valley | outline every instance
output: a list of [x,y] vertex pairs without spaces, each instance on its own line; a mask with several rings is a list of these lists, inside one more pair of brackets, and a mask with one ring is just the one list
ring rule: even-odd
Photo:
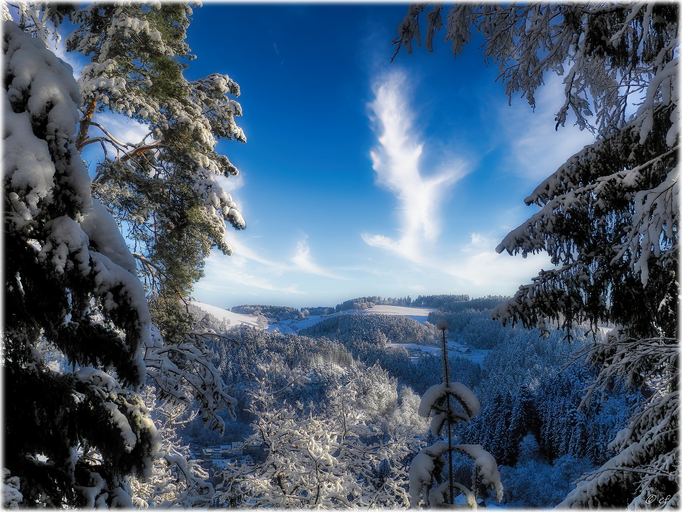
[[[582,364],[565,368],[566,360],[589,341],[584,327],[573,328],[573,343],[566,344],[562,331],[550,326],[548,335],[504,326],[490,319],[490,311],[505,298],[489,297],[465,300],[442,301],[435,307],[411,307],[376,303],[360,298],[332,307],[294,309],[277,306],[243,305],[228,310],[193,301],[191,312],[211,332],[222,335],[207,345],[215,365],[237,403],[234,418],[222,413],[226,425],[224,437],[205,429],[196,418],[178,432],[197,460],[210,474],[219,499],[239,500],[234,487],[236,481],[262,484],[276,450],[297,454],[296,443],[308,443],[301,426],[312,422],[333,432],[340,413],[364,432],[356,441],[363,453],[378,441],[395,447],[385,454],[392,462],[392,479],[407,479],[410,458],[400,459],[427,442],[428,423],[417,412],[421,395],[442,380],[441,335],[434,325],[446,318],[450,379],[469,387],[482,403],[479,415],[453,429],[458,442],[480,444],[496,458],[506,490],[504,502],[497,505],[491,494],[480,503],[490,507],[555,506],[567,492],[561,479],[568,475],[573,480],[608,457],[607,443],[624,424],[629,409],[640,395],[618,386],[608,393],[604,408],[579,410],[581,392],[595,374]],[[379,468],[370,450],[367,461],[337,459],[334,463],[353,473],[357,463]],[[543,494],[532,493],[528,472],[536,472],[549,482]],[[397,495],[385,496],[387,503],[406,505]],[[268,504],[264,493],[253,503]],[[267,424],[283,429],[280,433],[263,427]],[[288,432],[286,443],[280,436]]]

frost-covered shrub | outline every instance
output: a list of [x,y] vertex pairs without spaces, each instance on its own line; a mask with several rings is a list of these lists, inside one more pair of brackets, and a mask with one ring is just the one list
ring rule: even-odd
[[358,407],[357,394],[353,389],[352,382],[329,391],[328,406],[322,411],[309,411],[299,401],[292,404],[280,399],[301,384],[306,387],[306,381],[294,378],[280,389],[261,379],[257,388],[251,391],[254,435],[245,440],[245,450],[252,448],[258,453],[258,460],[250,463],[230,464],[221,475],[223,480],[218,496],[219,502],[235,506],[246,505],[250,506],[312,508],[406,507],[408,503],[406,458],[415,445],[412,432],[399,429],[383,437],[371,427],[362,409]]

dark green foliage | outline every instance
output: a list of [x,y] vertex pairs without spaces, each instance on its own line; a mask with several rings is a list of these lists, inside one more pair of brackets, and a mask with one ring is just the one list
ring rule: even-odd
[[178,295],[168,295],[164,294],[149,300],[149,308],[155,325],[159,330],[166,344],[178,345],[187,340],[187,336],[195,323],[192,317],[187,311],[186,307]]

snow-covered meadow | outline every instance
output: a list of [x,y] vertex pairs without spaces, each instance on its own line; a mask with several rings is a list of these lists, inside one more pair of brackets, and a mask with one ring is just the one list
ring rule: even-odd
[[228,320],[231,326],[247,325],[258,328],[257,318],[253,315],[247,315],[235,313],[219,307],[197,301],[193,301],[192,304],[196,306],[220,320]]

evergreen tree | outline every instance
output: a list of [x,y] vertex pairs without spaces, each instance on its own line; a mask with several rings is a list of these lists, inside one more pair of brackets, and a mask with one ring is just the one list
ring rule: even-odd
[[[570,111],[579,127],[592,130],[598,139],[572,157],[530,194],[525,203],[539,205],[540,211],[506,237],[496,250],[525,255],[546,250],[557,268],[542,272],[528,285],[522,286],[511,301],[497,308],[493,315],[503,321],[543,328],[550,318],[568,329],[577,322],[588,321],[594,330],[604,321],[618,325],[606,341],[592,345],[587,362],[603,367],[596,385],[605,385],[618,376],[650,391],[650,396],[612,445],[620,453],[568,496],[564,506],[645,506],[652,496],[671,496],[667,506],[679,505],[678,409],[679,405],[677,345],[679,172],[678,3],[619,4],[565,4],[462,4],[448,9],[446,39],[451,41],[456,56],[471,39],[472,27],[483,33],[486,58],[498,62],[509,97],[519,90],[534,107],[536,91],[548,70],[565,76],[565,103],[556,114],[556,127],[563,126]],[[399,28],[398,49],[405,44],[409,53],[413,37],[419,38],[419,19],[426,5],[413,5]],[[427,46],[431,49],[433,36],[442,26],[440,3],[426,15],[428,25]],[[632,98],[642,97],[633,116],[627,111]]]
[[501,406],[498,412],[497,416],[493,417],[495,428],[490,446],[490,450],[501,463],[507,465],[511,465],[511,460],[510,453],[516,448],[510,447],[509,436],[512,414],[512,409],[514,400],[510,392],[508,391],[502,394]]
[[[182,75],[185,60],[193,59],[184,41],[191,11],[185,4],[96,4],[80,8],[70,4],[12,3],[23,31],[37,37],[35,45],[42,48],[51,35],[59,39],[58,26],[68,17],[77,28],[67,41],[67,48],[90,56],[76,89],[61,76],[49,78],[70,95],[76,123],[64,114],[64,101],[56,109],[43,80],[49,75],[36,72],[40,87],[31,84],[33,116],[45,116],[36,105],[45,101],[45,111],[59,112],[48,120],[33,118],[36,134],[62,150],[54,166],[63,173],[82,166],[79,151],[94,143],[104,150],[92,184],[85,168],[55,184],[55,194],[28,169],[27,160],[15,159],[20,172],[5,174],[5,209],[27,219],[36,212],[24,211],[22,200],[37,211],[44,207],[49,213],[34,216],[46,227],[28,226],[19,243],[30,247],[13,253],[7,275],[15,275],[15,266],[26,268],[33,252],[49,259],[54,251],[56,269],[71,271],[70,253],[75,251],[85,279],[87,253],[77,247],[83,244],[97,262],[92,279],[63,294],[45,281],[40,302],[33,298],[23,303],[27,312],[8,328],[7,340],[17,332],[32,331],[26,340],[42,350],[54,343],[77,377],[107,383],[107,390],[129,405],[124,414],[150,415],[139,398],[131,394],[130,384],[140,385],[145,371],[165,407],[187,409],[195,399],[205,423],[222,431],[224,424],[217,411],[234,404],[205,350],[207,335],[185,310],[182,303],[202,274],[203,262],[213,246],[228,254],[232,251],[223,240],[226,222],[241,230],[245,225],[232,199],[218,184],[215,176],[238,174],[227,158],[214,152],[218,137],[246,141],[233,119],[242,109],[229,95],[239,95],[239,87],[226,76],[215,75],[190,83]],[[153,417],[163,437],[160,450],[152,422],[135,424],[128,438],[147,428],[152,439],[145,448],[145,432],[139,434],[137,451],[124,469],[103,465],[105,485],[96,477],[76,481],[84,498],[67,487],[75,481],[66,475],[59,484],[66,504],[93,504],[96,498],[112,503],[131,503],[124,474],[149,475],[152,454],[174,462],[177,468],[192,466],[159,413]],[[133,143],[118,141],[103,122],[105,110],[129,116],[150,129],[145,139]],[[19,106],[31,96],[18,85],[12,90],[13,71],[6,68],[8,94]],[[88,365],[116,374],[125,387],[120,390],[103,377],[77,368]],[[49,299],[66,320],[57,322],[52,313],[38,321],[30,319]],[[100,445],[85,439],[85,459],[102,457]],[[18,283],[8,283],[8,292],[23,294],[29,281],[16,272]],[[23,494],[30,502],[53,498],[37,484],[31,494]],[[72,331],[70,344],[54,342],[54,331]],[[62,209],[81,227],[77,228],[65,221],[52,220]],[[47,414],[41,428],[57,436]],[[23,440],[16,443],[16,450],[33,450]],[[143,277],[151,308],[135,273]],[[126,488],[126,498],[106,489]],[[55,66],[46,56],[36,66]],[[41,456],[48,456],[48,466],[56,465],[45,447]],[[125,365],[126,358],[136,361],[133,370]],[[110,442],[103,451],[116,450],[118,445]],[[3,3],[3,17],[12,18]],[[99,338],[96,349],[88,344]],[[154,325],[150,331],[150,308]],[[143,362],[139,350],[145,347]],[[126,232],[125,242],[118,231]]]
[[[22,505],[57,507],[132,506],[128,475],[148,476],[158,447],[158,436],[138,389],[145,376],[142,348],[150,339],[150,316],[142,285],[135,275],[135,263],[109,213],[90,194],[90,181],[75,144],[80,96],[70,68],[54,56],[40,40],[31,38],[11,21],[3,21],[4,82],[2,87],[4,122],[3,166],[5,251],[4,270],[5,277],[3,350],[4,464],[22,496]],[[67,358],[71,369],[61,372],[48,368],[38,343],[46,344]]]
[[[410,468],[410,498],[411,506],[417,508],[421,500],[428,506],[455,505],[455,496],[463,494],[469,507],[476,508],[478,495],[485,492],[488,488],[493,490],[497,501],[501,501],[503,490],[495,458],[479,445],[467,444],[453,444],[453,427],[460,422],[467,422],[480,412],[480,403],[471,390],[461,383],[450,381],[445,332],[448,328],[447,322],[441,320],[436,326],[442,333],[443,383],[432,386],[424,393],[418,409],[419,415],[426,418],[431,417],[431,435],[436,436],[444,435],[448,441],[441,440],[423,449],[415,456]],[[472,484],[470,489],[461,483],[454,481],[454,471],[453,456],[454,452],[473,460]],[[445,454],[448,454],[447,471],[447,478],[443,475],[446,465]]]
[[[56,23],[55,38],[60,24],[67,16],[77,28],[66,38],[66,49],[89,56],[90,62],[82,71],[79,83],[83,106],[76,143],[79,150],[96,143],[103,150],[95,171],[92,186],[95,196],[114,216],[126,234],[147,289],[155,298],[150,304],[153,317],[166,342],[179,343],[191,327],[191,321],[183,306],[183,299],[191,293],[193,283],[203,276],[204,261],[213,246],[229,255],[233,251],[224,238],[227,223],[244,230],[245,223],[232,198],[218,183],[216,176],[236,176],[238,171],[227,157],[214,151],[219,138],[247,142],[243,132],[233,120],[242,113],[240,104],[229,97],[240,95],[239,86],[226,75],[214,74],[193,82],[184,78],[183,71],[194,57],[185,41],[193,10],[185,3],[128,4],[96,3],[83,7],[31,3],[17,5],[24,30],[44,34],[51,21]],[[108,129],[104,115],[108,111],[126,116],[148,128],[148,134],[137,142],[119,141]]]
[[530,391],[526,386],[522,386],[518,393],[514,398],[507,435],[507,442],[508,450],[506,454],[507,465],[515,465],[517,460],[521,442],[531,429],[534,422],[533,407],[534,409],[534,399]]

